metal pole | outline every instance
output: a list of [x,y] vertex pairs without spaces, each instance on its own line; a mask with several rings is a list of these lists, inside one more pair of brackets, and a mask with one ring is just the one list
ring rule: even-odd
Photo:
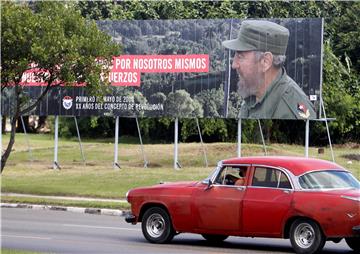
[[195,118],[196,120],[198,130],[201,143],[201,146],[203,151],[205,163],[205,166],[208,167],[208,161],[205,147],[203,143],[202,135],[201,132],[199,123],[198,118]]
[[305,157],[308,158],[309,156],[309,120],[306,120],[305,131]]
[[53,168],[54,170],[59,169],[60,169],[60,167],[58,163],[58,129],[59,121],[59,117],[57,114],[55,117],[55,132],[54,149],[54,157]]
[[262,140],[264,150],[266,157],[267,155],[267,151],[264,138],[261,126],[260,119],[257,119],[258,121],[259,128]]
[[79,130],[76,116],[74,116],[75,123],[78,137],[79,144],[82,158],[83,160],[84,165],[86,165],[85,158],[83,151],[83,149],[81,139]]
[[147,168],[148,162],[146,158],[146,156],[143,145],[141,134],[138,121],[138,120],[137,116],[135,119],[136,119],[137,128],[138,130],[139,138],[141,146],[141,150],[143,155],[144,163],[144,168]]
[[119,135],[118,137],[119,133],[119,118],[120,117],[116,116],[115,129],[115,136],[114,153],[114,160],[113,167],[114,169],[121,168],[118,162],[118,145]]
[[[0,113],[0,155],[2,158],[2,112],[1,112]],[[0,95],[0,111],[1,111],[1,97]],[[0,159],[0,169],[1,167],[1,157]],[[5,129],[4,132],[6,131]],[[5,125],[6,127],[6,124]]]
[[324,104],[322,97],[320,97],[320,102],[322,106],[323,112],[325,118],[325,122],[327,131],[328,139],[331,152],[332,160],[334,162],[335,162],[335,158],[333,150],[332,145],[329,129],[328,123],[327,121],[325,109]]
[[241,157],[241,146],[242,138],[241,140],[242,136],[241,138],[242,132],[242,127],[241,118],[239,118],[238,120],[238,124],[237,133],[238,131],[237,141],[238,145],[237,143],[237,157]]
[[174,144],[174,169],[176,169],[181,168],[181,166],[179,162],[178,161],[178,118],[175,118],[175,127]]
[[24,121],[22,116],[20,116],[21,121],[25,136],[28,148],[29,155],[31,163],[33,161],[32,152],[29,141],[25,125]]
[[[1,156],[0,161],[0,169],[2,165],[1,163],[2,155],[3,154],[2,151],[2,93],[0,90],[0,158]],[[6,133],[6,119],[5,122],[5,128],[4,133]]]
[[324,45],[323,41],[324,35],[324,18],[321,18],[321,41],[320,45],[321,45],[320,70],[320,93],[319,118],[322,118],[322,106],[321,108],[322,100],[322,94],[323,88],[322,90],[323,80],[323,67],[324,49]]

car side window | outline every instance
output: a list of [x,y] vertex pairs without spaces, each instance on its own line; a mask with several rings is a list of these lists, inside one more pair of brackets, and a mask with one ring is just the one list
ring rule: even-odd
[[278,188],[288,189],[292,189],[290,182],[288,178],[285,174],[281,172],[281,175],[280,180],[278,184]]
[[281,171],[276,169],[263,167],[256,167],[255,170],[252,182],[252,186],[266,187],[275,188],[280,188],[291,189],[291,185],[289,180],[287,176]]
[[244,185],[247,168],[247,166],[224,166],[221,170],[216,179],[215,178],[215,183],[223,185]]

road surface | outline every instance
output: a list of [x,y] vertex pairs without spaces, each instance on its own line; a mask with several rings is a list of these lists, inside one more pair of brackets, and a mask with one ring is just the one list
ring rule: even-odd
[[[150,254],[204,253],[208,254],[229,253],[293,253],[289,240],[280,239],[248,238],[230,237],[223,243],[219,245],[211,245],[199,235],[191,234],[182,234],[175,236],[174,240],[169,244],[159,245],[148,243],[144,238],[141,231],[140,225],[131,225],[124,222],[124,217],[72,213],[70,212],[13,208],[1,208],[1,233],[2,247],[11,249],[28,250],[49,253],[93,253],[100,254],[114,253],[139,254],[143,253]],[[328,241],[325,247],[323,253],[353,253],[343,240],[338,245]]]

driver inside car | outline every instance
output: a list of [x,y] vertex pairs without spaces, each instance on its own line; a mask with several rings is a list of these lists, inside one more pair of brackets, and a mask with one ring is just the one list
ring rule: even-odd
[[245,184],[245,180],[246,170],[242,168],[240,168],[239,173],[239,178],[236,180],[234,185],[239,185],[241,186]]
[[245,184],[245,180],[246,170],[245,168],[238,168],[238,176],[236,176],[230,173],[225,176],[225,184],[228,185],[243,185]]

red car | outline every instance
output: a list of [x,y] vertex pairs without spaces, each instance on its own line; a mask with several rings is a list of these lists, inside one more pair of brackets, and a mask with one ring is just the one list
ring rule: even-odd
[[155,186],[131,189],[127,194],[127,200],[131,205],[131,214],[126,217],[126,222],[134,224],[141,222],[143,235],[150,243],[164,243],[170,241],[176,234],[188,232],[201,234],[207,241],[223,241],[229,236],[286,238],[290,240],[294,250],[298,253],[315,253],[321,250],[327,240],[339,242],[343,237],[352,250],[360,251],[360,183],[349,171],[334,163],[322,160],[296,157],[244,157],[220,161],[213,173],[205,180],[198,182],[184,182],[159,184]]

